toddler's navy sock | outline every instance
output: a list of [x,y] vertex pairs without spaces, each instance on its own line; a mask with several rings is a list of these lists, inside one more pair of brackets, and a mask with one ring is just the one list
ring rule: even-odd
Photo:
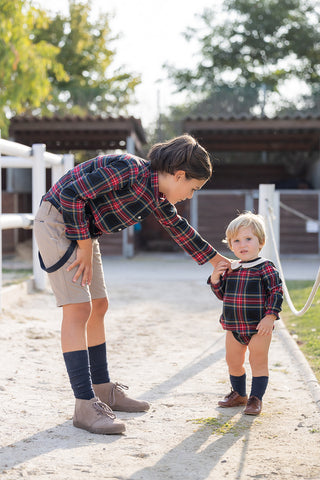
[[262,399],[267,387],[269,378],[268,376],[262,376],[258,377],[252,377],[252,384],[250,396],[255,396],[262,400]]
[[80,350],[78,351],[67,352],[63,354],[72,389],[74,393],[75,398],[89,400],[95,396],[92,386],[90,371],[89,366],[89,359],[87,350]]
[[108,369],[106,349],[106,344],[105,342],[99,345],[90,347],[88,348],[89,356],[90,368],[92,383],[94,384],[98,384],[110,382],[110,379]]
[[246,374],[241,375],[243,376],[236,376],[230,375],[230,380],[232,388],[235,391],[241,396],[245,396],[246,394]]

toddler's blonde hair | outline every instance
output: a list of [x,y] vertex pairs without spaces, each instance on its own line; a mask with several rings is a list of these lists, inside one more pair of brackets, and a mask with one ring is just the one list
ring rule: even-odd
[[250,212],[244,212],[230,222],[226,230],[226,237],[225,241],[228,245],[230,249],[231,245],[231,241],[237,234],[240,228],[245,227],[245,228],[250,227],[253,233],[258,239],[260,246],[264,246],[266,239],[265,225],[263,217],[261,215]]

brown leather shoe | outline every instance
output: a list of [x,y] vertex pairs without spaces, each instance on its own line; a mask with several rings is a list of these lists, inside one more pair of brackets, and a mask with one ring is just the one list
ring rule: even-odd
[[227,394],[223,400],[218,402],[219,406],[224,408],[233,407],[244,405],[246,405],[248,400],[247,396],[241,396],[235,391],[231,390],[231,391],[228,395]]
[[262,402],[258,397],[254,396],[250,396],[250,397],[248,400],[247,405],[243,413],[247,415],[258,415],[261,413],[262,407]]

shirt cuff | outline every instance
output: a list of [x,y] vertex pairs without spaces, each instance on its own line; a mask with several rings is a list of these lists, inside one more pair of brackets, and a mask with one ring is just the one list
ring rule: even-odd
[[281,312],[271,310],[267,310],[265,313],[265,317],[267,315],[273,315],[277,318],[274,320],[279,320],[280,318],[279,313]]
[[219,280],[220,281],[214,284],[211,281],[211,274],[208,278],[206,283],[208,283],[206,284],[211,286],[211,287],[216,289],[219,288],[219,287],[221,283],[221,279]]

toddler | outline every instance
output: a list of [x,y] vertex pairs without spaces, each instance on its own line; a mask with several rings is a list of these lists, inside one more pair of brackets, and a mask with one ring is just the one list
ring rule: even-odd
[[[220,261],[207,281],[216,297],[223,301],[223,311],[219,321],[226,332],[226,359],[229,371],[231,386],[231,392],[222,400],[218,402],[219,406],[224,408],[245,405],[244,413],[248,415],[259,415],[262,408],[262,399],[267,387],[269,377],[268,364],[268,353],[274,326],[274,321],[278,319],[283,299],[282,285],[278,272],[272,262],[258,255],[265,244],[265,228],[263,218],[259,215],[248,212],[240,215],[229,224],[226,231],[226,241],[230,249],[239,260],[232,262],[230,272],[227,264],[224,260]],[[245,356],[247,348],[249,349],[249,361],[252,372],[252,384],[249,400],[246,393],[246,375],[244,366]]]

